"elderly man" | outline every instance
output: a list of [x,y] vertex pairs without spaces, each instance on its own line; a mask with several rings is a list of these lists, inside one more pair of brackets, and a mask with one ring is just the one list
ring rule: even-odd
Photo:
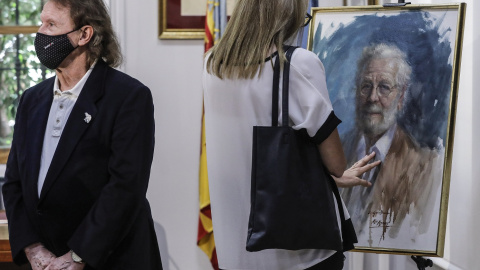
[[[372,184],[369,188],[357,187],[343,189],[342,194],[359,237],[359,245],[364,246],[377,245],[386,238],[394,239],[401,235],[411,241],[428,230],[441,179],[441,167],[438,162],[444,161],[440,157],[440,151],[420,146],[412,136],[401,126],[397,124],[397,119],[402,110],[410,80],[412,70],[406,59],[406,55],[394,45],[379,44],[365,48],[358,64],[356,79],[356,127],[342,138],[345,153],[349,165],[369,153],[375,152],[375,160],[382,160],[381,165],[363,175],[363,179],[367,180]],[[401,245],[407,243],[403,238],[400,245],[393,244],[388,247],[409,248]]]
[[54,69],[57,75],[25,91],[21,98],[17,113],[13,141],[5,175],[6,180],[3,190],[8,220],[12,255],[17,264],[29,263],[34,270],[105,269],[152,270],[162,269],[161,261],[150,207],[146,197],[154,146],[154,122],[152,97],[149,89],[138,81],[112,68],[121,64],[121,53],[103,0],[49,0],[45,5],[41,14],[42,23],[35,40],[35,48],[40,62],[49,68]]

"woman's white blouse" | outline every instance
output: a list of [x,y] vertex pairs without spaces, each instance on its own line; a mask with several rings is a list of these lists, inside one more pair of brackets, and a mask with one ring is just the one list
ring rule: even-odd
[[[315,265],[336,252],[329,250],[302,250],[298,251],[278,250],[267,250],[256,252],[247,252],[245,248],[247,236],[250,205],[251,155],[253,126],[271,126],[271,108],[273,73],[273,62],[268,61],[265,65],[261,75],[253,78],[236,80],[220,79],[204,70],[203,79],[208,176],[215,243],[220,268],[231,270],[300,270]],[[293,53],[291,63],[289,97],[289,115],[294,129],[306,129],[312,138],[325,122],[332,111],[332,106],[327,92],[324,67],[316,55],[309,51],[298,48]],[[347,220],[348,214],[344,207]],[[282,117],[280,112],[279,123]],[[281,111],[281,101],[279,107]]]

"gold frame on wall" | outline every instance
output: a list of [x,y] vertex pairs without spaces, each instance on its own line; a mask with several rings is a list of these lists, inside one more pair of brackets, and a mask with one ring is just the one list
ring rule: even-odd
[[[167,27],[172,19],[176,19],[181,20],[182,16],[178,10],[170,11],[167,5],[169,3],[174,3],[182,2],[179,0],[159,0],[159,39],[204,39],[205,35],[204,22],[204,16],[188,16],[197,18],[190,18],[198,21],[191,27],[186,28],[178,27],[174,28],[172,27]],[[198,23],[203,18],[203,24]]]
[[[461,53],[466,6],[465,2],[457,4],[423,5],[410,5],[397,7],[367,6],[320,8],[312,8],[313,19],[310,25],[307,48],[317,54],[324,64],[326,72],[327,85],[335,112],[342,114],[342,109],[349,112],[339,118],[347,120],[342,124],[351,127],[355,120],[354,104],[350,104],[354,99],[355,91],[347,92],[354,88],[353,78],[348,77],[356,71],[356,62],[362,50],[366,46],[377,43],[399,42],[402,38],[401,31],[395,31],[379,22],[387,22],[388,18],[396,17],[405,19],[397,15],[408,13],[423,12],[430,14],[427,15],[448,13],[451,19],[445,22],[446,26],[453,29],[448,43],[451,48],[449,62],[440,62],[451,69],[451,77],[445,89],[447,96],[442,104],[446,113],[444,118],[432,118],[442,122],[439,138],[443,139],[443,149],[444,153],[442,162],[443,166],[438,168],[438,179],[436,178],[438,186],[439,199],[435,199],[435,204],[439,210],[433,215],[438,218],[438,223],[431,221],[437,231],[430,231],[433,236],[428,235],[427,239],[432,243],[431,248],[417,248],[421,245],[403,245],[403,239],[390,239],[388,243],[377,240],[371,241],[375,244],[357,245],[355,251],[394,254],[406,254],[426,256],[443,256],[444,249],[453,146],[460,69]],[[359,22],[365,22],[372,17],[377,24],[369,26],[371,32],[367,33],[359,28],[354,32],[347,32],[346,28],[350,25],[359,27]],[[403,44],[398,45],[402,48],[409,48],[407,43],[416,43],[409,39]],[[409,57],[417,60],[423,58],[415,56],[415,51],[410,51]],[[427,95],[428,87],[420,88],[423,95]],[[341,75],[346,77],[342,80],[349,82],[339,83]],[[344,127],[343,135],[352,130]],[[412,66],[415,70],[417,62],[412,61]],[[402,23],[395,27],[401,28],[406,26]],[[375,228],[371,223],[365,228]],[[362,216],[371,216],[371,212],[366,213]],[[387,33],[377,33],[380,31],[391,31]],[[342,51],[342,54],[335,54],[335,51]],[[420,107],[425,106],[425,103],[419,103]],[[337,74],[328,74],[329,70]],[[349,33],[348,38],[342,35]],[[423,132],[428,133],[433,131],[426,130]],[[337,44],[333,42],[335,37]],[[342,132],[340,125],[338,130]],[[419,80],[418,85],[423,83]],[[364,17],[365,21],[359,19]],[[396,225],[392,222],[392,227]]]

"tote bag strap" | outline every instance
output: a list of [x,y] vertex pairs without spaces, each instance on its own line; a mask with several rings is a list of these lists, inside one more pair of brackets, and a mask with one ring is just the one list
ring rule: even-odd
[[293,52],[297,47],[290,46],[286,51],[286,62],[284,65],[283,76],[282,97],[282,126],[286,126],[285,127],[289,125],[289,107],[288,103],[289,89],[289,79],[290,63]]
[[[289,122],[288,100],[289,90],[289,79],[290,63],[293,52],[297,47],[291,46],[284,46],[284,50],[286,51],[286,58],[287,60],[284,64],[283,76],[282,95],[282,126],[288,126]],[[280,69],[279,58],[278,55],[275,62],[274,71],[274,75],[272,99],[272,126],[278,126],[278,107],[279,93]],[[342,201],[338,188],[332,176],[325,171],[326,174],[337,202],[338,210],[341,218],[342,226],[342,231],[346,230],[344,225],[345,217]],[[346,234],[342,233],[344,235]]]
[[272,124],[273,128],[278,126],[278,105],[279,93],[280,73],[280,65],[279,56],[277,55],[274,66],[273,86],[272,91]]
[[[283,76],[282,95],[282,126],[288,126],[289,122],[288,100],[289,82],[289,77],[290,63],[293,52],[298,47],[292,46],[284,46],[284,50],[286,54],[286,58],[287,60],[284,64]],[[273,86],[272,91],[272,126],[278,126],[278,111],[280,76],[280,65],[279,56],[277,55],[274,66]]]

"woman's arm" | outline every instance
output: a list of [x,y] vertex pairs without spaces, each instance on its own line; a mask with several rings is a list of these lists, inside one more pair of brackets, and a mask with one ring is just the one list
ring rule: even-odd
[[326,167],[330,174],[336,177],[341,177],[345,171],[346,165],[346,159],[343,150],[339,135],[336,128],[325,140],[318,145],[318,147],[324,166]]

